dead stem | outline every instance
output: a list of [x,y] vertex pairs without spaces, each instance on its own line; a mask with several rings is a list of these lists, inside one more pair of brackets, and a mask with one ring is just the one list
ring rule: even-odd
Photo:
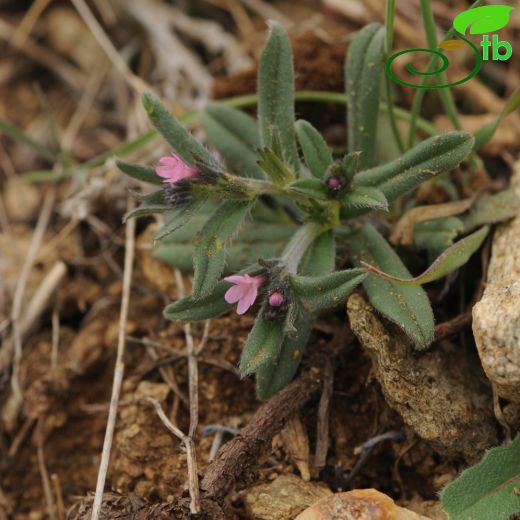
[[[188,436],[184,440],[187,452],[187,457],[189,480],[191,502],[190,503],[190,513],[196,513],[200,512],[200,496],[197,469],[197,462],[195,446],[193,439],[195,435],[198,424],[199,411],[198,388],[198,371],[197,354],[195,350],[193,337],[191,333],[191,327],[190,323],[185,323],[184,329],[186,340],[188,363],[189,396],[190,419]],[[185,296],[184,282],[180,271],[176,268],[175,275],[180,298]],[[204,343],[204,336],[200,343]]]
[[84,0],[71,0],[71,1],[85,23],[114,66],[121,74],[127,82],[136,92],[141,93],[148,91],[153,92],[153,88],[131,71],[126,63],[112,43],[88,6]]
[[39,417],[38,424],[36,430],[36,437],[37,453],[38,465],[43,487],[45,499],[47,504],[48,515],[51,520],[58,520],[56,514],[56,510],[48,472],[46,467],[43,446],[43,436],[41,430],[43,422],[43,417]]
[[[126,328],[129,306],[133,268],[135,247],[135,219],[129,219],[126,224],[125,244],[125,255],[123,281],[117,352],[109,412],[98,475],[94,500],[92,508],[91,520],[98,520],[101,508],[112,443],[117,415],[118,405],[124,371],[124,359]],[[127,202],[127,208],[130,212],[135,206],[133,199],[129,198]]]
[[14,349],[13,368],[11,383],[14,398],[18,405],[22,402],[22,394],[19,381],[19,371],[22,354],[22,340],[23,332],[21,320],[21,314],[25,292],[29,277],[31,271],[40,247],[52,213],[55,199],[55,189],[49,189],[46,193],[30,246],[28,251],[17,282],[13,298],[13,303],[11,315],[12,333],[12,342],[7,340],[5,346],[7,350],[2,365],[4,369],[8,366]]

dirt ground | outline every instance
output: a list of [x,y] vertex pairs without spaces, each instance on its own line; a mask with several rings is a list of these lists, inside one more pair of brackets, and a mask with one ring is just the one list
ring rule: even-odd
[[[350,2],[357,8],[332,9],[332,2],[268,2],[210,1],[150,2],[149,17],[124,2],[42,1],[6,1],[0,4],[0,114],[45,148],[43,152],[0,133],[0,398],[2,413],[0,444],[0,519],[88,518],[101,458],[114,375],[124,280],[125,226],[121,219],[128,205],[130,184],[111,162],[75,170],[73,176],[53,182],[20,182],[22,172],[60,172],[70,164],[86,162],[149,129],[134,88],[144,84],[169,99],[176,113],[200,107],[204,101],[255,92],[256,61],[265,33],[265,18],[277,17],[288,26],[294,45],[297,90],[344,91],[343,62],[352,33],[367,21],[383,21],[383,1]],[[308,476],[333,491],[375,487],[409,508],[443,518],[436,505],[437,493],[469,463],[461,454],[445,455],[418,435],[388,403],[376,378],[371,357],[350,334],[345,308],[319,316],[300,373],[320,367],[320,387],[241,475],[231,491],[207,509],[205,518],[252,518],[250,492],[257,484],[273,482],[279,475]],[[182,292],[173,270],[150,256],[155,219],[138,220],[126,337],[124,376],[106,485],[105,518],[154,518],[187,518],[187,454],[181,442],[166,429],[148,398],[156,399],[172,422],[185,432],[189,426],[186,331],[182,323],[166,321],[162,308]],[[191,324],[194,345],[205,342],[199,356],[199,425],[194,438],[201,479],[212,465],[211,453],[252,420],[259,409],[251,378],[241,379],[236,368],[253,318],[231,315],[211,320],[207,331],[202,323]],[[520,75],[516,54],[503,77],[490,64],[488,85],[478,81],[454,92],[468,128],[481,116],[496,115]],[[489,253],[489,246],[463,269],[456,281],[435,284],[429,289],[438,324],[462,314],[481,286]],[[506,184],[520,141],[520,124],[513,117],[484,151],[485,170],[473,180],[473,190]],[[469,320],[434,345],[441,353],[464,352],[469,371],[490,404],[492,395],[475,353]],[[345,140],[345,108],[299,102],[296,113],[321,128],[330,145],[340,147]],[[397,46],[422,43],[413,27],[419,16],[417,2],[405,1],[398,9],[403,22],[397,29]],[[156,140],[130,156],[137,162],[153,164],[165,146]],[[441,27],[449,23],[449,13],[465,5],[463,1],[432,2]],[[441,107],[429,98],[422,115],[442,128]],[[11,330],[17,300],[22,350],[18,357]],[[160,39],[161,14],[170,21],[175,40]],[[183,48],[177,64],[160,47],[175,42]],[[425,187],[420,196],[428,202],[444,201],[444,194]],[[364,442],[387,432],[387,438],[369,450],[358,449]],[[516,17],[509,39],[519,41],[520,19]],[[410,106],[409,92],[398,91],[402,107]],[[493,417],[496,439],[503,439],[505,431]],[[321,468],[314,465],[317,449],[325,458]],[[301,441],[310,445],[308,452],[293,449]],[[182,274],[186,292],[190,286],[190,273]],[[100,23],[90,26],[89,11]]]

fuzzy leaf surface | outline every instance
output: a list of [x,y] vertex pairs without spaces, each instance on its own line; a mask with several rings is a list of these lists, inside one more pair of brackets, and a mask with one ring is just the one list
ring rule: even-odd
[[422,183],[452,170],[471,152],[474,142],[473,136],[467,132],[459,131],[453,131],[429,138],[417,145],[395,160],[377,167],[359,172],[354,178],[354,186],[371,186],[376,187],[383,192],[389,202],[394,200],[417,187]]
[[201,122],[209,141],[218,151],[224,159],[229,168],[235,173],[242,176],[263,179],[265,175],[258,166],[256,150],[260,147],[260,141],[257,121],[246,113],[223,105],[215,104],[209,104],[202,113]]
[[449,515],[450,520],[508,520],[520,511],[520,497],[516,491],[520,484],[520,437],[518,437],[508,446],[492,448],[486,454],[481,462],[467,469],[454,481],[447,486],[441,493],[441,506]]
[[[414,342],[417,349],[423,350],[432,342],[434,334],[434,315],[427,294],[421,286],[403,286],[384,279],[373,274],[369,274],[363,283],[371,303],[381,314],[401,328]],[[371,264],[388,273],[403,278],[410,278],[411,274],[392,248],[373,226],[365,224],[360,230],[349,238],[353,260],[359,265],[362,261]]]
[[144,107],[147,112],[150,119],[154,125],[176,153],[182,158],[184,162],[195,167],[196,158],[210,164],[215,164],[215,160],[208,150],[193,137],[176,118],[164,107],[160,101],[150,94],[144,94],[142,98]]
[[279,157],[289,164],[297,173],[299,166],[294,127],[294,78],[292,53],[289,39],[286,32],[278,22],[269,21],[270,33],[260,59],[258,78],[258,112],[262,145],[275,150],[277,146],[275,140],[279,136],[283,157]]
[[332,155],[325,141],[321,135],[309,122],[302,120],[298,120],[295,125],[296,133],[306,163],[312,175],[318,179],[323,179],[326,171],[333,161]]
[[379,24],[370,24],[361,29],[350,45],[345,64],[345,79],[347,99],[347,108],[348,145],[350,152],[362,152],[360,158],[360,167],[364,169],[372,166],[374,162],[380,97],[380,88],[382,79],[384,28]]
[[454,271],[466,263],[473,254],[481,245],[489,231],[489,227],[486,226],[457,242],[444,251],[424,273],[414,278],[403,278],[391,275],[365,262],[360,264],[368,270],[385,279],[400,285],[422,285],[434,281],[447,275]]
[[208,220],[201,232],[194,256],[194,271],[193,294],[195,298],[202,298],[210,294],[217,283],[224,269],[226,257],[226,248],[244,220],[253,203],[240,201],[228,201],[221,204]]
[[162,185],[163,179],[156,173],[154,168],[144,166],[135,164],[131,164],[121,160],[117,158],[116,163],[117,167],[124,173],[129,176],[135,179],[140,181],[157,185]]

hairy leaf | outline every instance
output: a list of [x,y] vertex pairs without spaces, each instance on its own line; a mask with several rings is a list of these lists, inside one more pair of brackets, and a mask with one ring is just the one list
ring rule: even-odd
[[299,266],[299,275],[318,276],[330,273],[335,269],[335,262],[336,248],[335,239],[332,229],[322,233],[318,236],[307,250],[302,259]]
[[233,305],[227,303],[224,298],[225,293],[231,286],[229,282],[221,281],[214,288],[212,292],[203,299],[197,299],[190,295],[175,302],[167,306],[164,311],[165,317],[171,320],[179,320],[188,321],[203,320],[222,315],[229,311]]
[[209,164],[215,164],[215,160],[206,148],[195,139],[182,125],[156,98],[149,94],[144,94],[142,97],[143,104],[151,121],[176,153],[182,158],[184,162],[194,167],[197,159],[201,160]]
[[117,159],[116,164],[121,171],[127,175],[137,180],[153,184],[160,185],[163,183],[163,179],[156,173],[154,168],[142,166],[143,165],[132,164],[125,162],[121,160]]
[[517,491],[520,485],[520,437],[517,437],[510,445],[491,449],[486,454],[481,462],[474,466],[467,469],[453,482],[448,485],[441,493],[441,506],[449,515],[450,520],[509,520],[520,512],[520,497]]
[[260,179],[266,178],[264,174],[258,166],[256,150],[260,147],[260,141],[257,121],[246,113],[220,104],[209,104],[202,113],[201,122],[209,141],[218,151],[224,159],[229,168],[238,175]]
[[280,23],[269,21],[270,33],[260,61],[258,77],[258,90],[259,96],[258,107],[261,141],[263,146],[276,150],[275,138],[279,137],[283,155],[282,159],[292,166],[295,172],[299,170],[299,165],[294,128],[294,78],[292,54],[289,38]]
[[299,297],[307,311],[312,312],[327,308],[336,306],[342,302],[352,291],[357,286],[365,279],[366,273],[364,269],[350,269],[320,276],[291,276],[290,279],[291,286],[295,294]]
[[245,344],[239,368],[242,377],[255,372],[260,368],[270,362],[277,360],[284,337],[284,320],[267,320],[260,313],[256,319],[252,329],[249,334]]
[[464,225],[461,219],[456,217],[447,217],[427,221],[416,224],[414,230],[414,243],[416,247],[427,250],[430,264],[444,251],[452,245],[455,239],[464,229]]
[[328,148],[326,143],[321,135],[309,122],[302,120],[298,120],[295,125],[296,133],[307,165],[310,171],[315,178],[319,179],[323,178],[327,169],[333,161],[332,155]]
[[518,214],[520,207],[520,202],[516,194],[514,189],[508,189],[492,195],[486,195],[479,199],[470,212],[464,221],[464,231],[468,232],[484,224],[494,224],[511,218]]
[[323,181],[313,178],[309,179],[300,179],[293,182],[288,186],[289,190],[309,197],[313,199],[323,200],[327,200],[328,198],[326,187]]
[[164,201],[164,195],[163,190],[158,190],[145,195],[139,194],[134,194],[134,197],[142,202],[138,207],[126,214],[123,219],[125,222],[129,219],[153,214],[166,212],[172,210],[172,206]]
[[382,270],[365,262],[361,262],[361,265],[368,270],[385,279],[400,285],[420,285],[428,283],[443,277],[459,268],[466,263],[473,254],[481,245],[489,231],[489,227],[487,225],[478,231],[468,236],[454,244],[443,252],[425,272],[414,278],[403,278],[386,273]]
[[388,211],[388,202],[383,192],[378,188],[363,186],[357,186],[354,191],[346,193],[341,199],[342,206],[342,216],[349,219],[349,215],[356,216],[365,212],[375,210],[379,210]]
[[232,237],[237,231],[252,206],[252,202],[228,201],[221,204],[208,220],[200,234],[194,257],[194,271],[193,294],[195,298],[202,298],[211,293],[222,273],[225,265],[226,249]]
[[[414,341],[416,348],[420,350],[424,349],[432,342],[434,334],[434,317],[428,297],[423,288],[419,286],[403,286],[384,279],[373,274],[369,274],[363,283],[371,303],[381,314],[401,328]],[[401,260],[391,247],[371,224],[365,224],[359,231],[350,237],[351,254],[356,263],[366,262],[377,267],[386,272],[402,278],[411,277],[410,273]]]
[[348,109],[347,114],[348,138],[349,152],[361,151],[360,164],[361,168],[368,168],[374,163],[380,95],[380,86],[382,81],[384,28],[379,24],[370,24],[362,29],[353,40],[348,51],[345,68],[345,77]]
[[386,164],[367,170],[359,172],[354,178],[354,186],[371,186],[376,187],[383,192],[389,202],[394,200],[428,180],[454,169],[471,151],[475,140],[469,133],[461,131],[454,131],[438,135],[423,141],[397,159]]
[[294,327],[297,332],[297,336],[285,336],[280,347],[280,352],[277,358],[272,360],[267,364],[259,368],[256,373],[256,393],[258,398],[262,400],[267,399],[286,386],[292,380],[299,366],[313,327],[315,319],[313,315],[306,311],[302,306],[298,305],[296,309],[297,315],[294,321]]

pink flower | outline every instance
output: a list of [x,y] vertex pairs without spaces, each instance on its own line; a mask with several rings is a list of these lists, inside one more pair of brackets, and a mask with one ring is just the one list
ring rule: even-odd
[[252,277],[247,274],[243,275],[234,275],[224,278],[224,280],[234,284],[225,294],[225,298],[226,302],[232,304],[238,302],[237,313],[240,315],[244,314],[254,303],[257,297],[259,288],[263,282],[263,278],[260,276],[254,276]]
[[279,292],[275,292],[270,295],[270,296],[268,300],[270,305],[273,307],[277,307],[281,306],[284,301],[284,299],[283,295]]
[[187,164],[176,154],[172,154],[171,156],[164,156],[159,159],[160,166],[156,167],[155,171],[159,176],[163,178],[165,182],[173,184],[183,179],[197,176],[197,170],[196,170]]

